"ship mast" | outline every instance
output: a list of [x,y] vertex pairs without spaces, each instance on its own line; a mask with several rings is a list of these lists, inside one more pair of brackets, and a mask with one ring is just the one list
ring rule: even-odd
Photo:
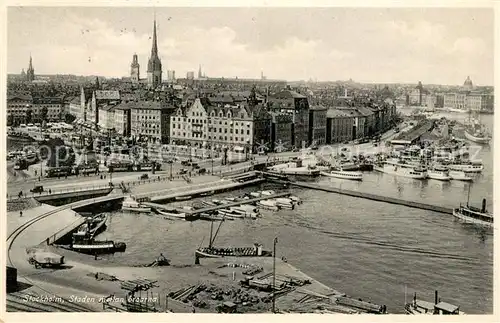
[[469,207],[469,203],[470,195],[471,185],[473,184],[469,183],[468,188],[468,192],[467,203],[467,207]]
[[[217,236],[222,224],[223,223],[225,219],[225,215],[224,215],[219,225],[215,234],[212,240],[212,236],[210,242],[210,247],[211,247]],[[213,224],[213,221],[212,222]]]
[[213,243],[212,239],[213,225],[213,220],[211,220],[210,233],[209,244],[209,248],[212,248],[212,241]]

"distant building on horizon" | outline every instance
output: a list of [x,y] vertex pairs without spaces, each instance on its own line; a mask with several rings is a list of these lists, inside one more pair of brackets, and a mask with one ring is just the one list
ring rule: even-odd
[[32,63],[32,58],[30,54],[29,66],[28,69],[26,73],[26,80],[29,82],[33,82],[35,79],[35,74],[34,69]]
[[172,82],[176,81],[175,80],[175,70],[167,70],[167,81]]
[[130,77],[133,84],[139,84],[140,80],[140,66],[138,62],[138,57],[136,53],[135,55],[134,53],[133,58],[131,65],[131,73]]

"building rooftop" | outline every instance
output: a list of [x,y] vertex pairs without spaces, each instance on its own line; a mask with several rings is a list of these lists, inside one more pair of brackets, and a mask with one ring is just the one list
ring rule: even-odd
[[26,101],[32,101],[33,99],[34,98],[30,95],[32,94],[18,93],[9,93],[7,96],[7,101],[14,100],[14,99]]
[[118,100],[120,99],[120,95],[119,91],[113,90],[96,90],[95,93],[96,100]]
[[346,117],[353,117],[356,116],[350,113],[353,111],[349,110],[346,110],[335,108],[329,108],[327,112],[327,118]]
[[328,110],[328,108],[322,105],[311,105],[310,108],[310,110]]
[[284,90],[273,95],[272,98],[279,99],[300,98],[305,98],[307,97],[303,95],[291,90]]

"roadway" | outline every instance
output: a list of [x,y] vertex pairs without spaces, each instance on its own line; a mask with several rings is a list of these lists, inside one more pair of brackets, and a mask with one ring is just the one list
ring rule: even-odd
[[[153,176],[170,176],[170,171],[174,176],[179,174],[181,169],[192,170],[192,168],[182,165],[178,160],[171,164],[163,163],[161,171],[157,171],[154,175],[150,172],[116,172],[111,175],[106,172],[102,173],[103,177],[101,180],[100,175],[82,176],[70,176],[67,178],[42,178],[41,181],[33,177],[32,171],[16,171],[12,170],[13,164],[8,164],[7,168],[10,182],[7,183],[7,190],[10,195],[16,195],[21,191],[27,194],[35,185],[42,185],[45,190],[51,189],[53,191],[65,191],[73,189],[82,189],[88,187],[105,187],[111,181],[116,185],[122,182],[129,182],[138,180],[141,174],[147,173],[150,178]],[[321,146],[318,150],[302,149],[301,151],[293,152],[270,153],[267,155],[253,155],[254,161],[248,161],[241,163],[229,165],[221,165],[221,158],[215,158],[212,163],[212,159],[197,160],[198,165],[211,173],[216,174],[242,168],[250,167],[253,162],[262,162],[271,161],[275,159],[285,160],[292,157],[304,156],[310,153],[325,157],[330,157],[339,153],[344,146],[348,150],[341,152],[347,155],[357,155],[361,154],[368,155],[388,151],[385,142],[394,138],[398,134],[391,129],[383,134],[379,145],[376,148],[373,143],[355,144],[354,143],[344,144],[339,143],[330,145]],[[413,126],[409,125],[409,122],[405,122],[400,125],[400,132],[409,131]],[[16,172],[16,176],[13,176],[13,172]]]

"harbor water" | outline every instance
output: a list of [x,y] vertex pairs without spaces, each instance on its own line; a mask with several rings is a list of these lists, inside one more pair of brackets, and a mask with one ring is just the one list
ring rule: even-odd
[[[256,220],[243,220],[225,221],[215,241],[215,246],[248,246],[255,242],[263,243],[265,249],[272,250],[273,238],[278,236],[277,257],[286,257],[287,261],[312,277],[351,296],[386,305],[391,313],[402,313],[405,301],[410,301],[415,291],[420,299],[434,301],[434,290],[438,290],[442,300],[459,306],[464,312],[472,314],[485,314],[493,312],[493,231],[462,223],[450,215],[323,192],[301,189],[291,189],[292,193],[305,201],[293,210],[262,211],[262,217]],[[174,264],[194,264],[194,249],[208,244],[210,223],[203,221],[190,222],[166,220],[160,217],[115,212],[109,220],[108,228],[103,237],[127,242],[127,252],[107,257],[110,263],[131,265],[150,262],[162,252]],[[469,184],[456,181],[445,183],[433,180],[419,181],[375,172],[365,173],[362,183],[330,178],[317,178],[318,184],[357,190],[449,207],[454,207],[467,202]],[[487,146],[479,151],[477,159],[482,159],[485,169],[471,184],[470,203],[480,207],[482,198],[486,198],[489,211],[493,212],[493,149]],[[272,186],[253,187],[204,199],[234,196]],[[482,116],[483,122],[492,130],[493,116]],[[190,205],[194,201],[183,201],[173,205]]]

